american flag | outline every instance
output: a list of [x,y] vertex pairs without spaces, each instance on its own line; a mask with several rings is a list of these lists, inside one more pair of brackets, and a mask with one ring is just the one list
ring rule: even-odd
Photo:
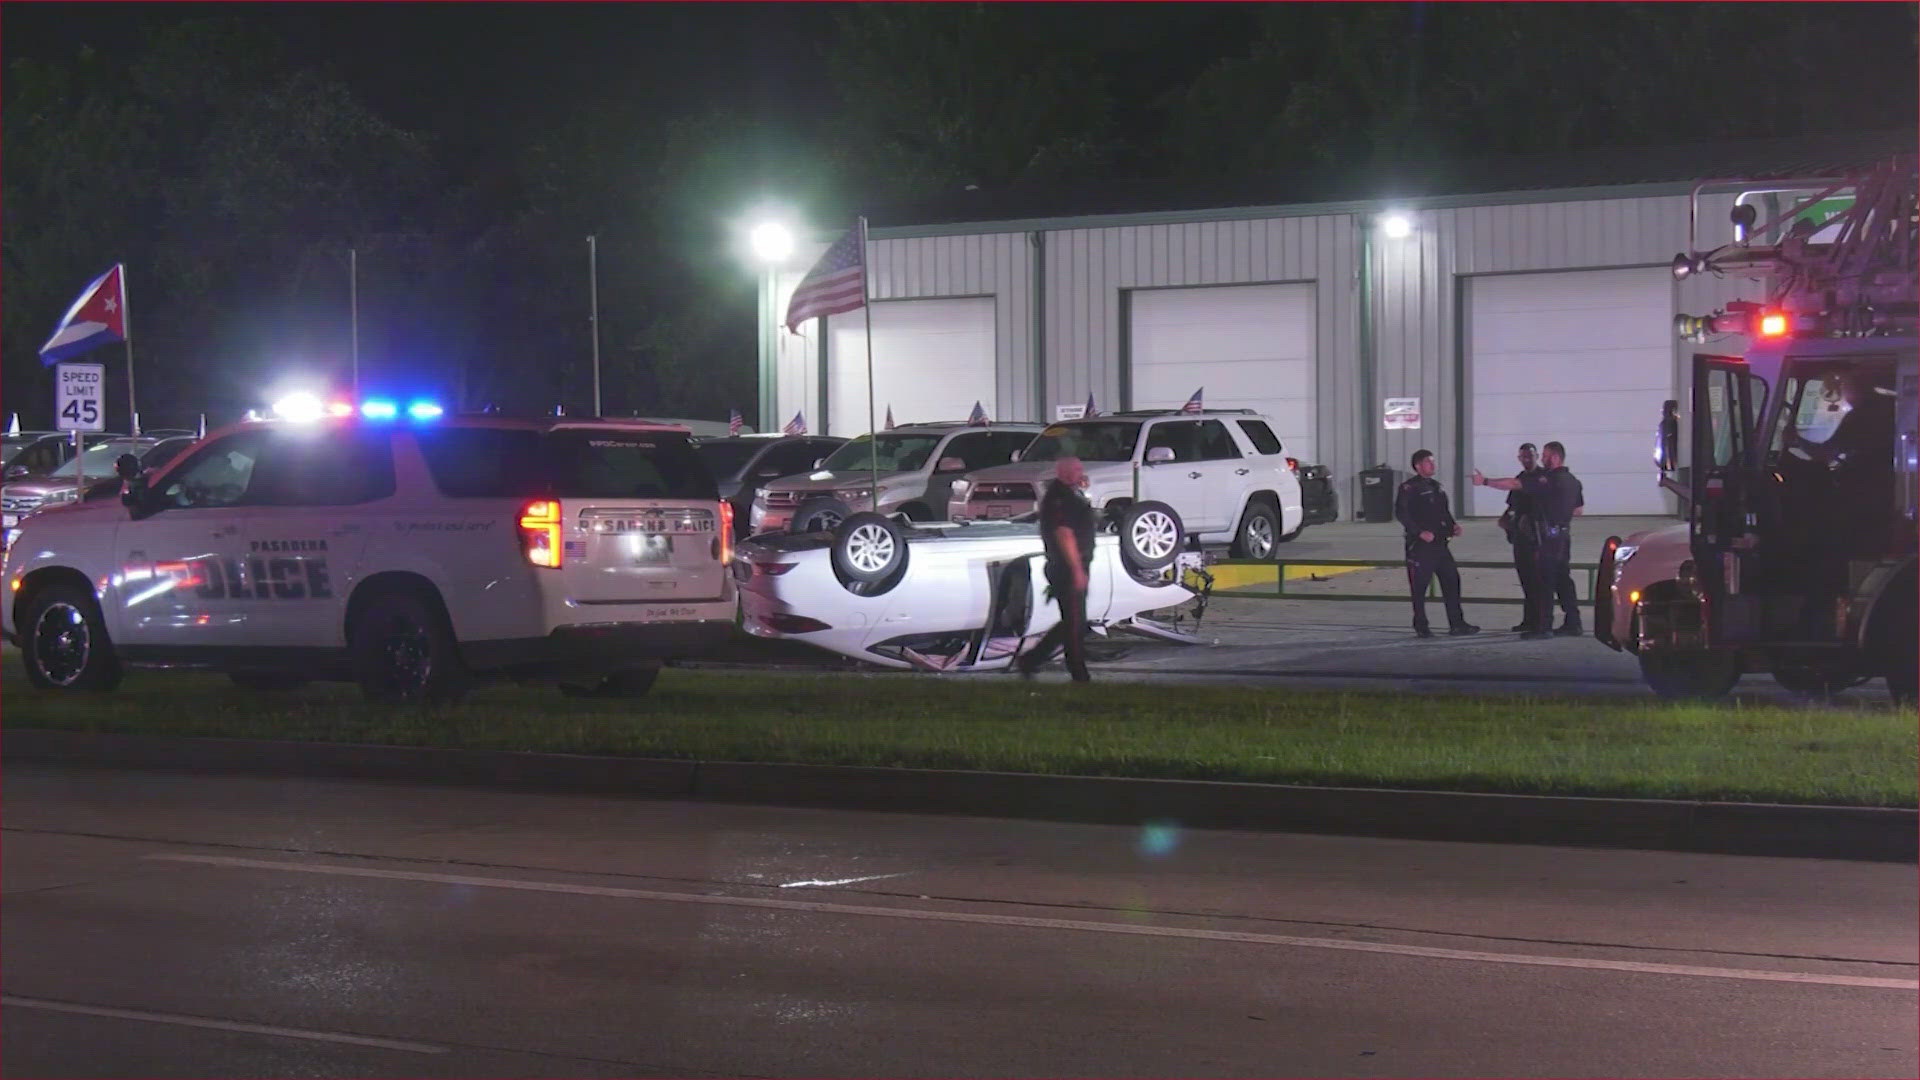
[[815,263],[792,295],[785,324],[791,333],[806,319],[859,309],[865,302],[864,262],[860,239],[860,230],[856,229],[843,236]]
[[884,430],[890,430],[894,428],[895,424],[890,404],[889,404],[886,412]]
[[1181,408],[1181,413],[1200,413],[1203,409],[1202,398],[1205,387],[1201,387],[1194,392]]
[[977,400],[967,422],[969,426],[988,426],[990,422],[981,402]]
[[804,435],[807,429],[803,411],[796,411],[795,417],[784,427],[784,435]]
[[1083,412],[1083,417],[1094,417],[1098,415],[1095,406],[1094,394],[1090,392],[1088,399]]
[[729,436],[736,436],[740,434],[743,423],[743,419],[741,413],[736,409],[731,409],[728,422],[728,432]]

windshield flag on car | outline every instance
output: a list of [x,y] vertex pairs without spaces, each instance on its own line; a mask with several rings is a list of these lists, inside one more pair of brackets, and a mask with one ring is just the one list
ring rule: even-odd
[[806,433],[807,429],[803,410],[796,412],[795,416],[783,429],[785,435],[802,435]]
[[126,340],[123,264],[117,264],[89,283],[65,313],[53,334],[40,351],[43,367],[84,353],[100,345]]
[[731,409],[728,421],[728,436],[738,436],[741,432],[743,421],[742,415],[737,408]]
[[885,417],[884,426],[884,430],[891,430],[895,427],[895,423],[891,409],[891,406],[889,402]]
[[1200,413],[1203,409],[1202,401],[1204,390],[1204,385],[1195,391],[1182,407],[1180,411],[1184,413]]
[[1090,392],[1083,413],[1083,418],[1090,418],[1099,415],[1095,407],[1094,393]]
[[989,420],[981,402],[977,400],[967,422],[969,426],[985,426],[989,424]]

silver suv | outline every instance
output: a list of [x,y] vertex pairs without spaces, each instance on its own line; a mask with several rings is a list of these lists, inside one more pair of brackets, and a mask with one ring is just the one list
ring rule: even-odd
[[1076,456],[1084,462],[1089,481],[1088,496],[1095,507],[1114,513],[1137,501],[1153,500],[1172,506],[1192,537],[1204,543],[1231,543],[1235,557],[1262,559],[1275,558],[1279,544],[1295,537],[1305,525],[1297,468],[1266,417],[1249,410],[1149,410],[1064,421],[1046,427],[1016,463],[972,472],[953,485],[948,517],[957,521],[1016,517],[1032,511],[1059,458]]
[[1029,422],[971,425],[965,422],[941,422],[902,426],[850,440],[821,462],[817,471],[771,482],[755,497],[750,515],[753,533],[831,529],[852,512],[874,509],[875,465],[878,473],[878,511],[883,514],[902,513],[914,521],[941,520],[947,509],[953,483],[966,473],[1010,462],[1039,434],[1043,426]]

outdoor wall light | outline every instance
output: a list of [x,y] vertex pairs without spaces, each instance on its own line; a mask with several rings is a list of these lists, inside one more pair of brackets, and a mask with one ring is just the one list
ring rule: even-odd
[[1385,236],[1392,239],[1403,239],[1410,235],[1412,228],[1412,223],[1406,215],[1398,213],[1394,213],[1380,217],[1380,229]]
[[777,264],[783,262],[793,254],[795,247],[793,235],[787,227],[777,222],[764,222],[753,227],[749,236],[750,245],[756,258],[768,264]]

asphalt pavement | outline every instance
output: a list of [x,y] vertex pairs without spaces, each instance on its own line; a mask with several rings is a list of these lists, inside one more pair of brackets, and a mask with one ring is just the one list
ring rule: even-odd
[[5,845],[0,847],[1,1071],[22,1076],[429,1075],[786,1075],[1915,1076],[1917,870],[1911,865],[1182,830],[1168,823],[1110,826],[721,805],[335,781],[7,767]]

